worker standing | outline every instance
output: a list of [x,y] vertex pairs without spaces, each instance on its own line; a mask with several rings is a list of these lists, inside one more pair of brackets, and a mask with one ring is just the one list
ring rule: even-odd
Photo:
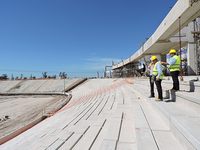
[[154,90],[154,79],[152,77],[153,70],[154,66],[155,65],[151,62],[148,66],[148,74],[150,85],[150,94],[149,98],[151,98],[155,97]]
[[176,53],[176,50],[174,49],[170,49],[169,53],[170,55],[169,61],[166,63],[164,64],[169,65],[170,75],[172,76],[173,84],[173,88],[170,90],[174,90],[176,91],[180,90],[179,84],[179,80],[178,78],[180,71],[180,66],[181,62],[180,55],[179,57]]
[[158,96],[159,97],[155,100],[159,101],[162,101],[163,99],[162,92],[162,88],[161,83],[164,75],[163,75],[161,62],[159,61],[158,60],[156,56],[152,56],[151,59],[151,60],[154,65],[152,76],[152,79],[153,77],[157,88]]

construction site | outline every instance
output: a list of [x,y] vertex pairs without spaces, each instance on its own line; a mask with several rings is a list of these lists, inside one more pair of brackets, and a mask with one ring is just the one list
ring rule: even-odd
[[[160,24],[156,30],[143,44],[139,49],[128,58],[117,63],[113,63],[112,66],[105,66],[104,78],[68,78],[46,78],[16,79],[10,80],[5,76],[1,76],[0,82],[0,150],[73,150],[86,150],[90,149],[95,150],[175,150],[200,150],[200,44],[200,0],[178,0]],[[155,55],[161,61],[166,62],[168,58],[168,53],[171,48],[176,49],[181,59],[180,67],[181,71],[179,78],[180,90],[173,92],[171,90],[173,83],[171,75],[165,75],[162,82],[164,101],[155,101],[154,98],[148,98],[150,91],[149,79],[145,74],[145,69],[150,62],[151,55]]]

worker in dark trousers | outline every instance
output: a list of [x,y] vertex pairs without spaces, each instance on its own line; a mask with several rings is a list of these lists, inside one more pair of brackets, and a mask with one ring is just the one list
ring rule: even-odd
[[154,90],[154,80],[152,76],[154,65],[152,62],[148,65],[148,73],[150,85],[150,94],[149,98],[151,98],[155,97]]
[[171,49],[169,52],[170,56],[170,58],[168,62],[164,64],[169,65],[170,74],[172,77],[173,82],[173,86],[171,90],[175,90],[176,91],[180,90],[179,81],[178,77],[180,72],[180,67],[181,61],[180,56],[177,56],[176,51],[175,49]]
[[151,59],[151,60],[154,65],[152,76],[154,79],[157,89],[158,95],[158,99],[157,97],[156,101],[161,101],[163,100],[162,89],[161,83],[164,76],[162,70],[162,66],[160,60],[159,62],[156,56],[152,56]]

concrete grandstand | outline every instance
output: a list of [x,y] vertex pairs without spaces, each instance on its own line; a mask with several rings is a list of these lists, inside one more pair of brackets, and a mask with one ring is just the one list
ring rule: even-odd
[[[29,149],[34,150],[64,150],[69,149],[86,150],[91,149],[95,150],[99,149],[108,150],[179,150],[195,150],[200,149],[200,83],[199,79],[200,65],[199,61],[200,55],[200,0],[179,0],[164,19],[153,35],[149,38],[139,50],[127,59],[112,66],[112,70],[109,70],[111,66],[107,66],[105,76],[114,78],[90,79],[69,79],[61,80],[55,79],[0,81],[0,113],[1,117],[0,128],[0,150],[25,150]],[[172,88],[172,82],[171,77],[166,76],[162,82],[164,94],[166,101],[173,99],[177,102],[157,102],[149,97],[149,80],[145,77],[132,77],[139,76],[139,72],[143,64],[148,65],[149,58],[152,54],[156,55],[164,61],[170,48],[176,48],[181,54],[181,49],[187,49],[187,74],[192,76],[184,76],[184,80],[180,82],[180,91],[168,95],[167,91]]]

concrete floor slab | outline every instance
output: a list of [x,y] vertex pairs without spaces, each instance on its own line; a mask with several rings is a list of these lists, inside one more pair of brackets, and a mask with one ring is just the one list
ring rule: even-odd
[[[166,144],[172,143],[178,145],[176,138],[171,135],[171,132],[168,124],[165,124],[165,122],[157,111],[151,106],[149,102],[141,98],[139,100],[137,93],[132,92],[132,86],[123,79],[95,79],[93,80],[89,80],[72,91],[72,95],[74,95],[66,107],[51,117],[47,119],[10,141],[0,146],[2,150],[15,148],[17,150],[31,145],[31,140],[33,142],[32,149],[64,149],[69,149],[73,148],[78,149],[88,149],[88,147],[92,149],[139,149],[143,150],[146,149],[150,150],[164,149]],[[165,135],[172,139],[169,141],[163,141]],[[89,115],[91,118],[87,119]],[[101,111],[100,115],[97,114]],[[37,145],[35,148],[33,145]]]

